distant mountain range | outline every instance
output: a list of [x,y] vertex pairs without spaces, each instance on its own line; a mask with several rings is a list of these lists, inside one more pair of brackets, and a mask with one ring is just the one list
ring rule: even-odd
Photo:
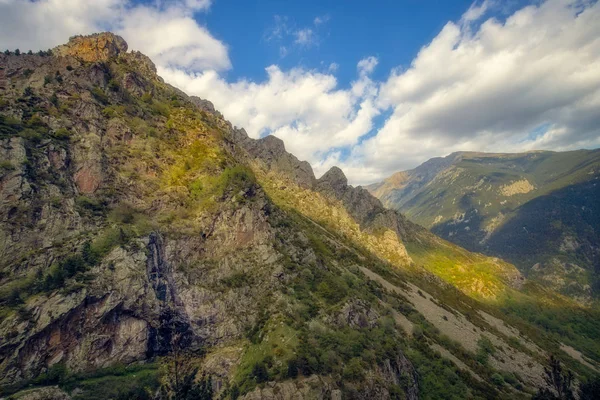
[[585,301],[599,294],[598,280],[600,270],[600,149],[563,152],[538,151],[512,154],[465,152],[454,153],[444,158],[434,158],[411,170],[396,173],[381,182],[366,187],[388,207],[401,211],[410,219],[428,228],[438,235],[470,250],[500,257],[514,264],[528,276],[564,293]]

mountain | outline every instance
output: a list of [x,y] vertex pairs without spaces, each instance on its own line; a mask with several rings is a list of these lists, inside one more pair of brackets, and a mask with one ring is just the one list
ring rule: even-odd
[[600,370],[600,314],[523,278],[513,264],[471,252],[446,241],[388,208],[363,188],[349,186],[343,172],[335,167],[317,180],[310,165],[287,152],[282,141],[270,135],[257,141],[225,120],[209,101],[189,96],[164,82],[146,55],[127,51],[126,41],[110,33],[73,37],[67,44],[39,54],[0,53],[0,394],[21,399],[154,399],[182,398],[307,399],[528,398],[543,382],[543,367],[552,353],[582,381]]
[[470,250],[500,257],[514,264],[527,276],[575,298],[585,301],[600,294],[600,172],[600,149],[563,152],[539,151],[517,154],[472,153],[468,152],[454,153],[446,157],[431,159],[415,169],[397,173],[382,182],[369,186],[369,190],[387,206],[405,213],[411,220],[428,228],[436,234]]

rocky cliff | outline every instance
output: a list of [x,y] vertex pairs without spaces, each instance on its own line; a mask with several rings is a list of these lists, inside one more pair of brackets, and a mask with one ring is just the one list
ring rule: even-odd
[[[317,180],[309,164],[286,152],[282,141],[271,136],[255,141],[226,121],[207,100],[193,98],[162,82],[149,58],[128,50],[123,38],[108,33],[76,38],[48,54],[30,55],[0,54],[0,310],[0,384],[4,393],[27,398],[171,398],[175,395],[197,398],[360,399],[467,397],[516,398],[541,385],[542,363],[553,342],[524,320],[509,320],[496,303],[510,295],[530,300],[517,271],[509,264],[477,255],[443,241],[384,206],[364,189],[351,187],[337,167]],[[596,367],[592,359],[586,367],[564,354],[564,358],[583,377]],[[564,301],[550,292],[540,296],[554,305]],[[501,373],[507,378],[492,384],[488,378]]]

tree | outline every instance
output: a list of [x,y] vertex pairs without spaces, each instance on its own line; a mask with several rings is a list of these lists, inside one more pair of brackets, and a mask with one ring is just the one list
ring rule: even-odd
[[537,393],[531,398],[534,400],[571,400],[575,398],[573,393],[572,386],[574,377],[572,372],[568,370],[564,372],[560,361],[552,354],[549,359],[549,363],[548,367],[544,367],[544,380],[547,386],[539,388]]
[[19,290],[15,288],[15,289],[12,290],[7,299],[6,302],[9,306],[16,306],[23,303]]
[[15,55],[19,56],[20,54],[20,50],[18,49],[16,49],[14,53]]
[[175,333],[171,340],[172,351],[170,355],[164,359],[163,364],[165,368],[164,376],[165,380],[161,388],[161,398],[172,400],[211,400],[213,394],[211,377],[203,372],[201,379],[197,380],[199,369],[197,355],[190,351],[183,348],[181,333]]
[[257,383],[260,383],[265,382],[269,379],[269,375],[266,367],[263,362],[256,363],[253,367],[251,374],[253,376]]
[[596,378],[589,381],[580,385],[579,392],[579,396],[580,400],[591,400],[600,399],[600,377],[596,377]]

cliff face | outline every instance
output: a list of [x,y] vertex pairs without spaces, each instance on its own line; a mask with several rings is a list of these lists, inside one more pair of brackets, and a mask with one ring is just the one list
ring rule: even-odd
[[[139,362],[153,362],[183,351],[192,355],[214,348],[203,369],[210,373],[216,391],[249,392],[256,383],[252,374],[257,360],[250,352],[282,324],[293,342],[285,341],[266,367],[269,375],[286,377],[288,360],[295,362],[302,318],[292,316],[305,306],[286,291],[304,274],[320,274],[317,282],[333,278],[336,268],[319,259],[302,229],[268,199],[246,164],[249,156],[238,147],[233,128],[205,101],[187,96],[162,82],[150,61],[140,53],[127,53],[127,45],[122,38],[107,33],[77,38],[53,50],[53,55],[0,55],[0,65],[8,84],[2,88],[0,211],[2,309],[0,357],[3,384],[8,388],[39,381],[60,366],[73,376]],[[394,385],[400,373],[412,373],[412,366],[397,346],[394,358],[388,358],[391,367],[384,371],[364,363],[364,369]],[[255,150],[281,168],[292,166],[282,144],[270,144],[274,137]],[[310,166],[301,162],[293,176],[308,187],[315,183]],[[338,382],[329,377],[318,379],[324,396],[341,390]],[[411,399],[416,397],[415,381],[403,382]],[[319,371],[316,366],[303,368],[307,378]],[[387,394],[387,383],[375,390]],[[359,396],[368,396],[369,390],[358,390]]]
[[[317,180],[309,164],[296,159],[276,137],[251,140],[243,130],[234,129],[207,100],[190,97],[161,81],[148,57],[129,51],[123,39],[108,33],[75,38],[49,55],[0,55],[0,284],[0,374],[3,393],[13,393],[29,385],[37,388],[22,395],[34,398],[166,398],[190,384],[195,392],[228,398],[297,398],[416,399],[422,391],[431,396],[479,394],[506,398],[540,383],[542,350],[515,328],[509,335],[492,326],[474,298],[494,302],[523,283],[513,266],[454,247],[385,207],[364,189],[349,187],[342,171],[335,168]],[[471,353],[484,336],[507,352],[489,354],[490,363],[477,363]],[[513,386],[494,386],[484,382],[497,370],[519,375]],[[442,361],[436,349],[443,348],[449,361]],[[501,317],[500,311],[489,305],[487,311]],[[536,351],[522,349],[519,339]]]

